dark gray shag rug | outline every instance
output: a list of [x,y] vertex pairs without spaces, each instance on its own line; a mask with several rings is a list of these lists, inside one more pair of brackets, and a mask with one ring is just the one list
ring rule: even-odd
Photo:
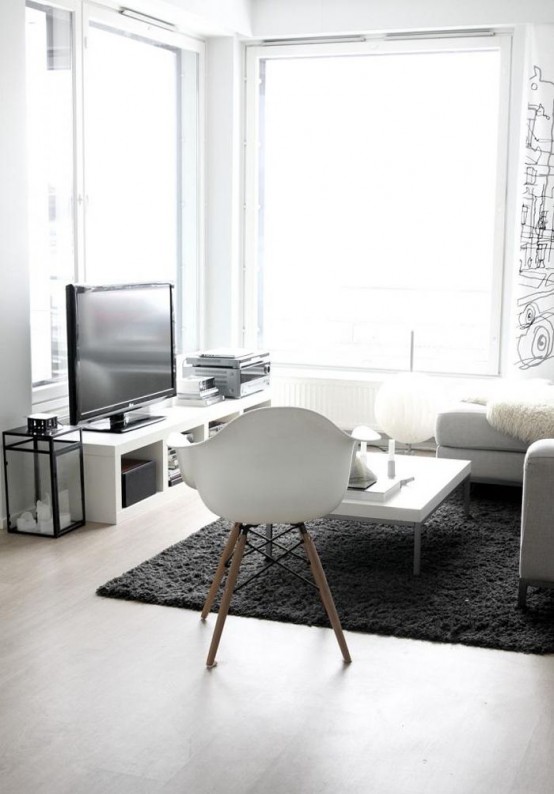
[[[455,643],[519,652],[542,654],[554,653],[554,590],[529,588],[527,610],[517,609],[519,535],[521,489],[472,485],[471,518],[464,515],[460,494],[454,494],[429,520],[423,532],[421,576],[412,576],[413,532],[409,527],[388,527],[325,519],[310,523],[309,528],[314,538],[345,630],[439,642]],[[97,589],[101,596],[201,611],[210,583],[231,524],[218,520],[137,567]],[[309,625],[328,626],[328,621],[316,590],[275,566],[233,596],[230,614]],[[251,571],[260,566],[261,556],[253,554],[244,560],[241,570]],[[309,571],[301,561],[299,570]]]

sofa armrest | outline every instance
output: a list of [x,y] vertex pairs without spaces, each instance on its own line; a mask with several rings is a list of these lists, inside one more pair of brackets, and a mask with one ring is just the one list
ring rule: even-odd
[[544,439],[535,442],[530,445],[525,457],[524,467],[519,574],[521,579],[531,582],[554,582],[554,439]]

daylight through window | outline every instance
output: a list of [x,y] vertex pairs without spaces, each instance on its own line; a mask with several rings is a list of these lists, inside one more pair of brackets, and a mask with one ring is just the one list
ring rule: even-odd
[[337,367],[406,370],[411,364],[420,371],[490,374],[498,368],[503,216],[497,211],[504,186],[506,65],[504,51],[496,36],[484,41],[395,43],[390,46],[341,48],[341,52],[279,47],[258,48],[249,54],[249,77],[257,80],[258,90],[250,94],[252,111],[249,142],[255,144],[252,189],[255,236],[249,260],[250,287],[258,308],[250,327],[257,326],[257,345],[271,350],[275,361]]
[[[57,396],[52,387],[66,385],[65,285],[78,280],[91,284],[170,281],[176,284],[176,341],[178,351],[196,345],[200,246],[199,217],[200,156],[199,109],[201,44],[176,34],[155,30],[105,9],[84,5],[84,27],[87,44],[83,49],[72,1],[65,10],[29,0],[27,7],[27,79],[30,265],[31,269],[31,320],[33,385],[47,388],[47,398]],[[35,403],[42,398],[35,389]]]

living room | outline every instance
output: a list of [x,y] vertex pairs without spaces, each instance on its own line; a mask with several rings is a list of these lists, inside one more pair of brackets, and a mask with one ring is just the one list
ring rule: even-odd
[[[114,526],[86,527],[57,540],[2,534],[0,561],[1,610],[7,628],[1,682],[3,769],[6,791],[285,791],[549,791],[553,771],[550,753],[554,672],[552,657],[348,632],[354,664],[344,669],[329,629],[230,617],[219,667],[208,673],[203,666],[209,631],[194,612],[97,598],[97,587],[174,544],[214,519],[193,492],[175,490],[163,505]],[[255,286],[242,278],[247,246],[240,209],[243,200],[244,42],[322,38],[328,47],[358,36],[444,34],[491,31],[509,35],[511,42],[510,122],[505,141],[510,157],[504,174],[506,199],[502,207],[502,264],[495,313],[501,335],[484,372],[433,373],[448,392],[476,391],[502,375],[551,378],[552,358],[528,369],[518,367],[517,329],[521,194],[523,182],[528,56],[554,25],[554,10],[549,0],[465,2],[384,3],[264,0],[200,3],[193,0],[140,0],[132,9],[171,23],[205,49],[202,232],[200,236],[202,295],[195,340],[202,347],[254,345],[257,314],[247,317],[248,336],[243,335],[247,291]],[[4,389],[0,398],[2,429],[18,426],[44,403],[32,386],[26,131],[25,0],[3,0],[0,11],[2,125],[0,131],[2,298]],[[311,369],[293,361],[293,366],[273,365],[272,388],[278,403],[327,399],[324,410],[340,425],[375,424],[373,398],[385,377],[382,370],[365,366],[342,371],[326,362]],[[398,341],[398,370],[410,370],[410,333]],[[73,4],[78,10],[120,7],[110,1]],[[544,81],[554,80],[547,54],[540,50]],[[421,360],[416,333],[415,369]]]

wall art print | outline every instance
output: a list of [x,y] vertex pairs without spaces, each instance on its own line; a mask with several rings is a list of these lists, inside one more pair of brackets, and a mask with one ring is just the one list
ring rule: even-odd
[[520,255],[519,275],[516,287],[518,324],[516,345],[517,355],[516,367],[523,371],[545,364],[550,368],[554,363],[554,68],[548,76],[539,65],[534,65],[529,83],[529,93],[525,158],[525,176],[521,218]]

